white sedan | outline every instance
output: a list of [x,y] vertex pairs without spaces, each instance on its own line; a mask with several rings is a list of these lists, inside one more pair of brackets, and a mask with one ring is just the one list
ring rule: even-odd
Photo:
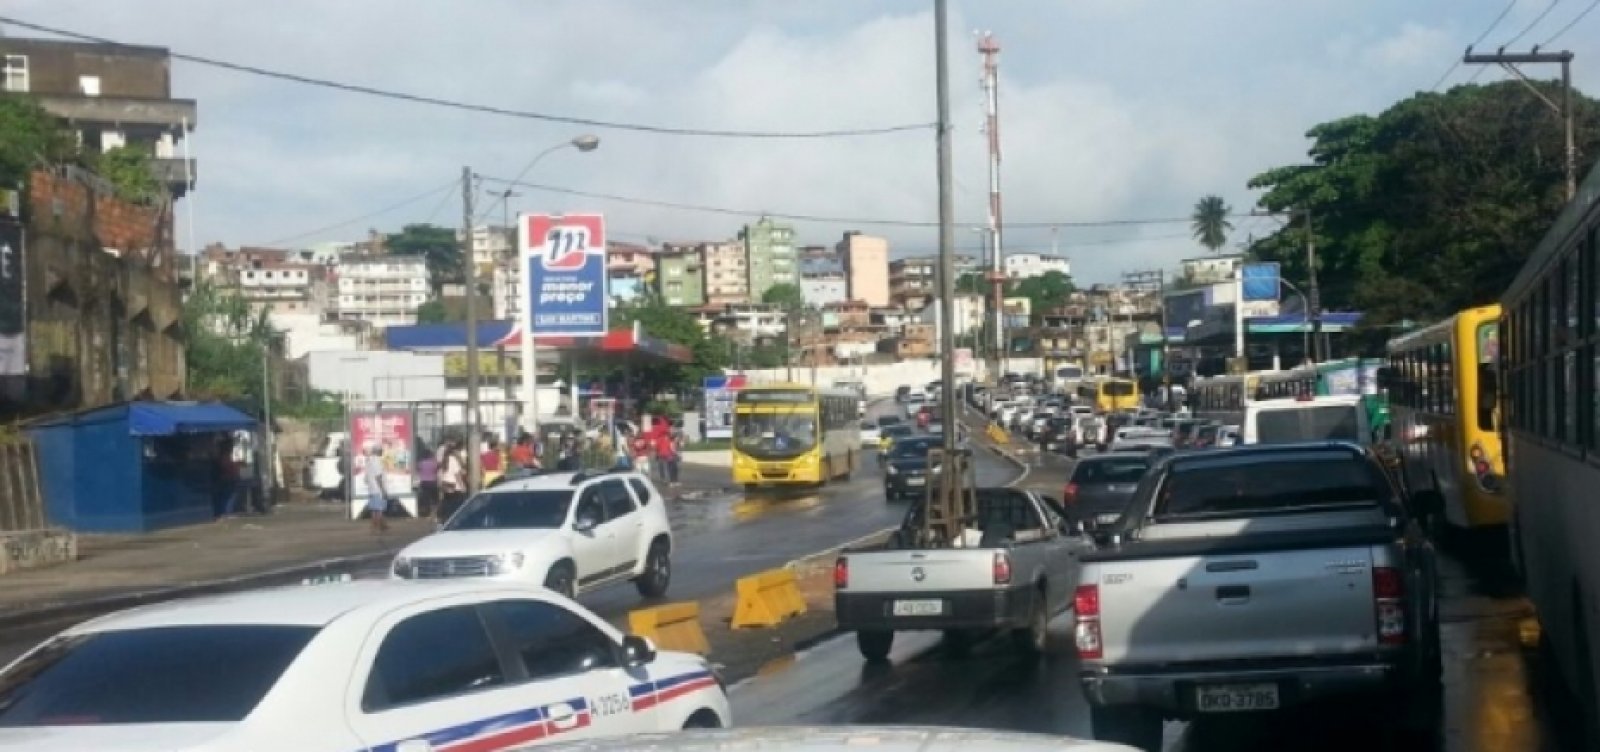
[[174,602],[115,613],[69,629],[0,670],[0,747],[55,752],[113,749],[123,752],[251,752],[286,749],[301,752],[491,750],[653,731],[727,726],[730,716],[725,690],[709,664],[699,656],[656,652],[647,639],[624,636],[577,604],[542,588],[457,582],[421,584],[388,580],[255,591]]

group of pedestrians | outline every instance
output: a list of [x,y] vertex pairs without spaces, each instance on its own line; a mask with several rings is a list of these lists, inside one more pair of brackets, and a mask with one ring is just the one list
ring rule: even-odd
[[683,443],[683,436],[681,430],[674,428],[665,417],[655,419],[649,431],[641,430],[629,439],[629,449],[633,468],[640,472],[653,475],[657,482],[669,487],[678,487]]

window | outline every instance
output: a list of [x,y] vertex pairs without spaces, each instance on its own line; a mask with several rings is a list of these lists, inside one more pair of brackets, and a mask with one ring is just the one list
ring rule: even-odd
[[629,485],[633,490],[638,499],[641,506],[647,506],[653,498],[646,483],[636,478],[628,480]]
[[0,727],[165,723],[238,722],[248,715],[317,632],[315,627],[268,625],[204,625],[123,630],[56,639],[15,666],[0,681]]
[[27,56],[21,55],[5,55],[4,59],[3,78],[3,90],[7,92],[22,93],[30,91],[28,60]]
[[1392,499],[1389,489],[1380,471],[1363,459],[1352,455],[1314,454],[1283,455],[1267,460],[1201,460],[1176,462],[1159,493],[1154,510],[1158,519],[1228,517],[1280,510],[1386,504]]
[[603,500],[605,511],[605,520],[616,520],[634,512],[637,508],[636,504],[622,481],[604,481],[600,486],[600,493]]
[[458,695],[504,684],[505,680],[500,663],[474,606],[454,606],[414,616],[401,622],[385,637],[368,678],[362,704],[364,712],[374,712],[402,705]]
[[100,77],[92,75],[79,75],[79,85],[80,91],[84,96],[91,97],[95,97],[99,96],[101,92],[100,83]]
[[499,601],[488,606],[504,623],[513,647],[520,657],[529,679],[552,678],[597,669],[617,666],[615,645],[607,635],[583,618],[561,607],[538,601]]

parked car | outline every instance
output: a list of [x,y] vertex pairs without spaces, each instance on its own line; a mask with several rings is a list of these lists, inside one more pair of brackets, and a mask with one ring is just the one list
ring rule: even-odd
[[391,564],[393,578],[419,580],[470,578],[537,583],[568,596],[632,580],[643,597],[659,597],[667,591],[671,576],[672,533],[663,497],[648,478],[636,472],[590,473],[559,472],[535,475],[494,486],[469,499],[438,531],[403,548]]
[[1082,681],[1096,737],[1159,751],[1164,719],[1269,711],[1333,697],[1369,696],[1405,738],[1396,748],[1430,749],[1440,718],[1441,654],[1435,553],[1417,520],[1435,512],[1431,498],[1413,508],[1374,452],[1346,442],[1246,446],[1170,456],[1143,481],[1118,524],[1101,534],[1102,549],[1081,554],[1074,618]]

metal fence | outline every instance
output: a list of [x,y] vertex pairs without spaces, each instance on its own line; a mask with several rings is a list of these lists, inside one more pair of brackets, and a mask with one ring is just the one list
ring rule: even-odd
[[0,443],[0,532],[9,532],[41,529],[46,527],[43,493],[40,484],[36,453],[32,441],[21,440],[13,442]]

